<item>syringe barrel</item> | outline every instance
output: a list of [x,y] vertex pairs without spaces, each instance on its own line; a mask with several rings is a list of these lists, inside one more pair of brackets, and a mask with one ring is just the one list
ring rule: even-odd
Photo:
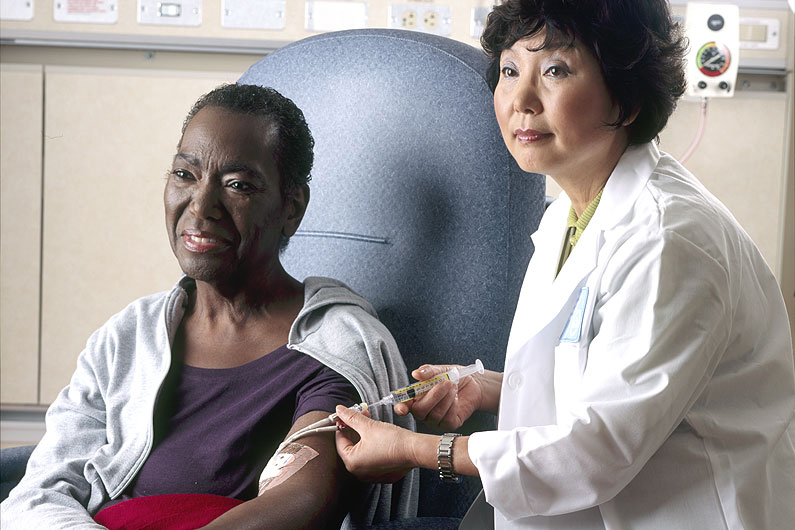
[[418,382],[403,388],[394,391],[390,393],[395,403],[399,403],[413,399],[427,392],[432,388],[443,381],[450,380],[448,373],[443,373],[426,380]]
[[391,404],[403,402],[413,399],[425,393],[438,384],[444,381],[450,381],[456,384],[461,378],[477,373],[483,373],[484,369],[481,361],[478,359],[472,365],[460,367],[455,367],[443,373],[392,392],[386,397],[376,404]]

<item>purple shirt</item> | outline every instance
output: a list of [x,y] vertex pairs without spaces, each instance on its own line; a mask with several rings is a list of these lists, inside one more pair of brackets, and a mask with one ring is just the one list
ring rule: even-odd
[[121,498],[105,506],[130,498],[152,495],[179,493],[207,493],[247,500],[256,497],[258,477],[265,465],[296,419],[310,411],[333,411],[336,404],[352,404],[360,401],[358,393],[344,377],[309,356],[282,346],[269,354],[241,366],[225,369],[209,369],[183,365],[173,367],[164,384],[155,412],[155,445],[143,467]]

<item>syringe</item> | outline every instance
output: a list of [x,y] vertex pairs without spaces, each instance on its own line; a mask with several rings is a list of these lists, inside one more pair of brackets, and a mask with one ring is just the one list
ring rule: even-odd
[[[461,367],[455,367],[443,373],[430,378],[393,391],[379,400],[370,404],[363,403],[352,405],[349,409],[361,412],[377,405],[388,405],[408,401],[426,393],[432,388],[443,381],[450,381],[456,384],[463,378],[476,373],[484,373],[484,367],[481,360],[477,359],[472,365]],[[329,431],[334,431],[338,428],[335,424],[337,420],[337,414],[333,413],[327,417],[303,428],[295,432],[280,445],[276,453],[291,442],[306,435]]]
[[460,379],[476,373],[484,374],[484,367],[481,360],[477,359],[472,365],[461,367],[455,367],[443,373],[430,378],[393,391],[378,401],[368,405],[368,408],[380,405],[390,405],[407,401],[415,398],[426,393],[438,384],[444,381],[450,381],[457,384]]

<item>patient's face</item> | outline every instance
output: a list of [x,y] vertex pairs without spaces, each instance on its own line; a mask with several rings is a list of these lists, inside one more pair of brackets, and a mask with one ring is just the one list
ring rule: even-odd
[[278,266],[278,248],[281,234],[292,235],[289,219],[291,209],[290,202],[282,199],[279,176],[273,153],[276,134],[266,119],[208,106],[199,111],[189,123],[181,140],[168,177],[164,195],[167,228],[172,248],[183,270],[189,277],[208,282],[243,281],[252,274],[260,275]]

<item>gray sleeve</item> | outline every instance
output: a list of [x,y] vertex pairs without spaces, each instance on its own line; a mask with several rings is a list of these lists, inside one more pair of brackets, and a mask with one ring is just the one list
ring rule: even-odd
[[[95,359],[97,352],[92,350],[103,342],[96,337],[104,330],[99,330],[90,339],[86,349],[80,355],[77,368],[68,387],[63,390],[49,409],[46,416],[46,433],[32,454],[24,477],[2,504],[2,530],[27,530],[32,528],[61,529],[98,529],[105,528],[94,522],[86,507],[90,504],[98,506],[108,498],[99,475],[88,460],[106,443],[106,418],[105,403],[99,382],[108,378],[98,377]],[[99,363],[102,371],[105,363]]]

